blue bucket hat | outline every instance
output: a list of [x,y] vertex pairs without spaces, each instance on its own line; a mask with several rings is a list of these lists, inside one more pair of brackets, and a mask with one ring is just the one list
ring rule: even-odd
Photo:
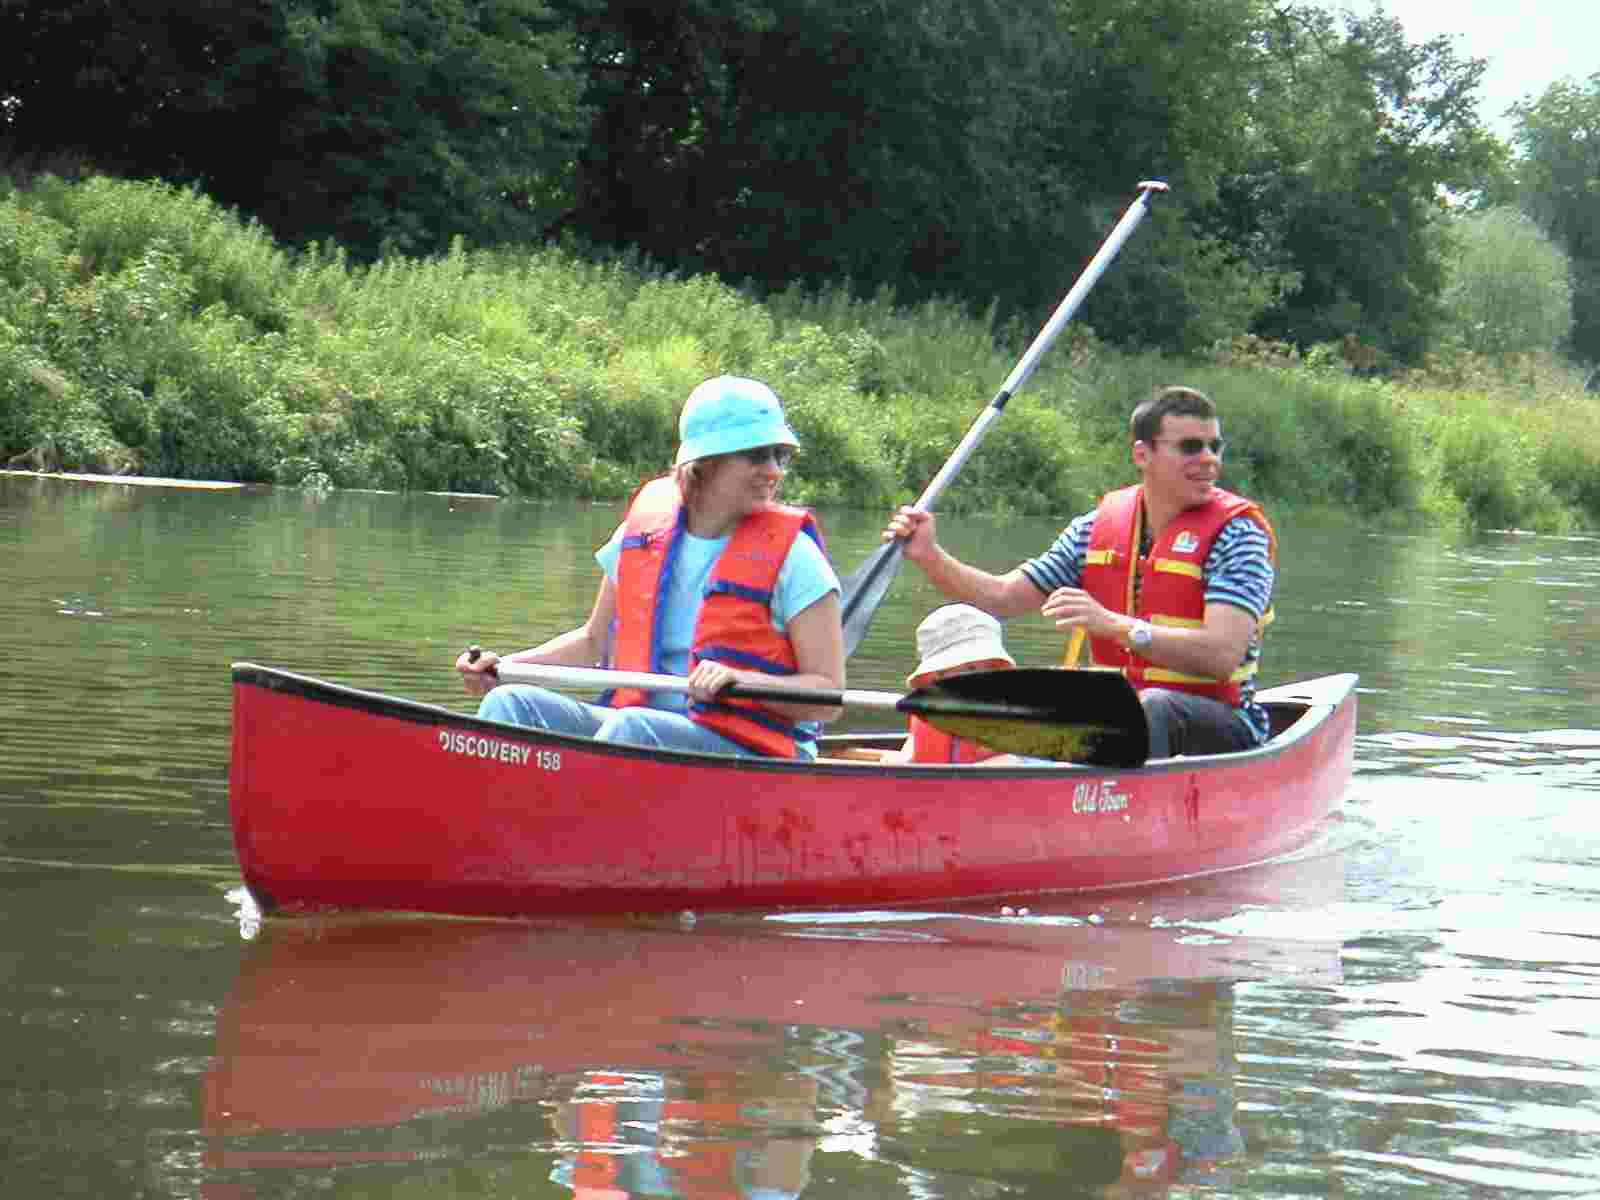
[[767,385],[747,378],[723,375],[702,382],[689,394],[679,421],[680,442],[675,461],[678,466],[693,460],[769,445],[799,446],[796,435],[786,422],[780,400]]

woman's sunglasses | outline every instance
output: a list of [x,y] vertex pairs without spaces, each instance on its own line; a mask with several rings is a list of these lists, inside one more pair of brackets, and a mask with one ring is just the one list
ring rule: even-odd
[[1169,443],[1176,446],[1180,454],[1186,457],[1194,457],[1207,450],[1219,458],[1223,456],[1226,448],[1226,440],[1220,437],[1208,440],[1195,437],[1176,439],[1154,439],[1153,444]]
[[794,458],[795,448],[787,445],[770,445],[735,452],[735,456],[739,457],[753,466],[760,466],[770,461],[780,469],[787,469]]

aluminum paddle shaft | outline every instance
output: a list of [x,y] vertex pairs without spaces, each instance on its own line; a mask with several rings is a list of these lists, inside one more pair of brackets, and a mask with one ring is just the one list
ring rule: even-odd
[[[1027,381],[1041,359],[1147,213],[1152,196],[1168,191],[1167,183],[1146,180],[1138,185],[1138,194],[991,400],[912,507],[929,512],[1003,411],[1006,404]],[[844,644],[847,656],[853,653],[865,636],[877,608],[899,569],[902,546],[898,540],[886,543],[872,555],[845,581],[843,601]]]
[[[686,693],[689,689],[687,677],[654,673],[542,664],[527,664],[500,660],[495,669],[501,682],[542,684],[577,689],[605,690],[619,688]],[[830,705],[893,711],[904,697],[899,693],[845,689],[815,689],[787,688],[775,683],[771,686],[736,684],[726,694],[740,698],[817,705]]]
[[919,510],[929,510],[970,456],[1009,401],[1030,378],[1042,357],[1059,335],[1147,213],[1151,195],[1168,192],[1168,184],[1158,181],[1143,181],[1138,185],[1139,193],[1019,360],[990,403],[973,424],[941,469],[925,488],[914,505]]

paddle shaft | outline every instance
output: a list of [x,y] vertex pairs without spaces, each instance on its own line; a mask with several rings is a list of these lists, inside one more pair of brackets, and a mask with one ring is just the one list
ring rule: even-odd
[[1070,290],[1026,350],[991,401],[914,504],[915,509],[928,511],[971,455],[1008,402],[1032,375],[1038,363],[1147,213],[1151,194],[1168,192],[1168,185],[1160,181],[1141,181],[1138,194],[1082,272]]
[[[653,673],[512,662],[501,659],[495,668],[502,683],[545,684],[569,688],[603,690],[620,687],[652,691],[687,692],[689,687],[687,677]],[[733,684],[724,693],[734,698],[813,705],[868,708],[894,712],[903,697],[899,693],[846,689],[791,688],[775,685]]]
[[[1139,193],[988,404],[913,505],[916,510],[929,511],[977,447],[1012,396],[1024,385],[1045,353],[1148,211],[1151,195],[1167,192],[1168,185],[1157,180],[1140,182]],[[887,542],[866,559],[844,583],[842,618],[846,656],[853,653],[865,636],[876,610],[901,566],[902,542],[896,540]]]

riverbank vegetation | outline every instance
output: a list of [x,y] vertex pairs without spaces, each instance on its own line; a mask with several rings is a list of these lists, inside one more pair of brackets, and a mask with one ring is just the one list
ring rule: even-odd
[[676,406],[698,378],[723,369],[767,377],[784,394],[809,445],[792,490],[818,503],[879,505],[920,491],[1146,178],[1171,185],[943,504],[1065,513],[1127,475],[1122,420],[1136,397],[1175,377],[1211,388],[1228,415],[1231,481],[1268,499],[1478,525],[1598,526],[1592,387],[1600,355],[1600,78],[1561,82],[1514,108],[1509,143],[1485,126],[1476,95],[1485,66],[1442,37],[1416,42],[1380,7],[1288,0],[974,0],[957,5],[751,0],[264,1],[195,7],[178,23],[157,0],[0,4],[0,34],[14,65],[0,91],[0,463],[238,478],[290,485],[477,490],[507,495],[616,497],[669,458]]
[[[919,493],[1014,365],[1036,328],[938,299],[902,304],[886,289],[864,299],[843,286],[767,290],[759,298],[708,275],[677,275],[632,256],[505,248],[353,263],[331,248],[292,252],[193,189],[96,177],[73,183],[49,177],[0,197],[0,454],[11,466],[221,478],[295,486],[469,491],[533,497],[617,498],[672,460],[679,405],[695,383],[719,371],[762,377],[781,394],[805,445],[786,494],[805,503],[881,508]],[[1488,356],[1459,347],[1383,379],[1367,373],[1359,343],[1331,342],[1305,351],[1250,335],[1223,338],[1187,357],[1114,347],[1077,323],[1069,326],[942,501],[943,509],[1068,515],[1127,478],[1126,414],[1154,385],[1181,380],[1211,392],[1224,411],[1229,485],[1278,506],[1331,506],[1383,519],[1553,530],[1600,527],[1600,398],[1583,390],[1581,375],[1550,354]]]

